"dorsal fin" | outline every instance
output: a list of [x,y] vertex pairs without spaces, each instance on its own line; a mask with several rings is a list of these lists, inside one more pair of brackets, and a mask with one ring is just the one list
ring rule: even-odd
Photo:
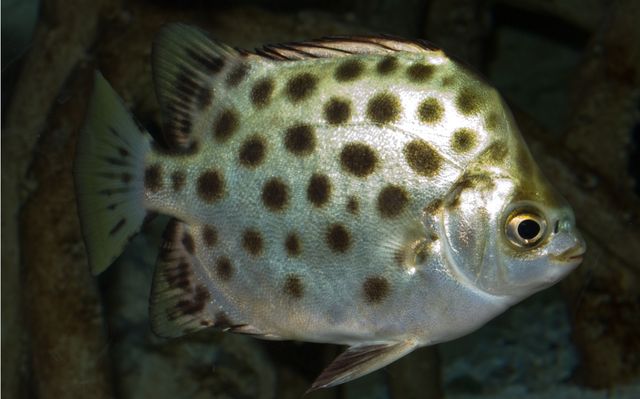
[[344,36],[327,37],[309,41],[267,45],[260,49],[256,50],[256,54],[273,60],[298,60],[312,58],[326,58],[341,57],[356,54],[389,54],[402,51],[415,53],[437,51],[438,48],[423,40],[409,40],[385,35],[375,36],[354,36],[350,37]]
[[154,81],[164,120],[164,133],[169,146],[174,150],[188,150],[197,140],[193,133],[207,117],[207,109],[212,106],[216,100],[218,81],[228,78],[226,72],[233,69],[247,57],[248,53],[239,51],[213,40],[204,32],[197,28],[182,24],[175,23],[164,26],[155,38],[152,54]]

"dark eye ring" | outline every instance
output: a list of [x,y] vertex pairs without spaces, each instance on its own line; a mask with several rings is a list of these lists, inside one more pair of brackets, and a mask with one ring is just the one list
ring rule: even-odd
[[526,248],[530,248],[538,244],[546,234],[547,223],[545,219],[536,213],[529,211],[525,211],[523,212],[516,212],[510,215],[506,222],[505,231],[506,235],[510,242],[518,247]]

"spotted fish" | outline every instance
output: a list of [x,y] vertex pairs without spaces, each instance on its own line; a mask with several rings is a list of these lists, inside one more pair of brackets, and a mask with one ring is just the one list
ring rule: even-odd
[[339,385],[384,366],[419,347],[450,340],[473,331],[523,298],[555,283],[580,263],[586,247],[576,228],[572,209],[542,176],[523,141],[510,113],[496,91],[443,53],[422,42],[378,37],[334,38],[266,47],[251,53],[216,42],[196,28],[174,23],[162,29],[153,46],[153,76],[164,119],[164,144],[156,143],[130,114],[103,76],[97,75],[86,123],[80,135],[74,170],[82,227],[92,271],[100,273],[118,257],[131,237],[139,231],[148,213],[171,215],[157,263],[150,302],[153,331],[162,336],[174,337],[209,327],[271,339],[284,339],[341,344],[349,346],[317,379],[311,389]]

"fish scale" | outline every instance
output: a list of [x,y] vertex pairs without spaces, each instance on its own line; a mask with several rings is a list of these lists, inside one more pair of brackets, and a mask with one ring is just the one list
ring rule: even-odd
[[139,129],[107,82],[98,75],[74,168],[82,226],[92,268],[99,273],[120,254],[129,238],[140,229],[145,211],[171,215],[154,277],[150,308],[153,330],[169,338],[209,327],[271,339],[290,339],[341,344],[350,346],[313,382],[312,389],[337,385],[378,369],[419,347],[452,339],[470,332],[525,297],[556,282],[580,263],[585,246],[576,228],[572,211],[537,169],[506,106],[494,89],[439,51],[421,42],[379,37],[340,38],[273,46],[252,53],[217,43],[195,28],[173,23],[162,30],[153,46],[153,69],[168,148],[161,148]]

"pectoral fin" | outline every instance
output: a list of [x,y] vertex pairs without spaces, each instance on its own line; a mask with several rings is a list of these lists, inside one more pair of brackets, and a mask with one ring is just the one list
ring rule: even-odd
[[409,353],[419,346],[414,340],[408,340],[406,341],[369,345],[353,346],[349,348],[335,359],[321,374],[314,382],[307,393],[321,388],[326,388],[341,384],[352,380],[374,371],[387,365]]

